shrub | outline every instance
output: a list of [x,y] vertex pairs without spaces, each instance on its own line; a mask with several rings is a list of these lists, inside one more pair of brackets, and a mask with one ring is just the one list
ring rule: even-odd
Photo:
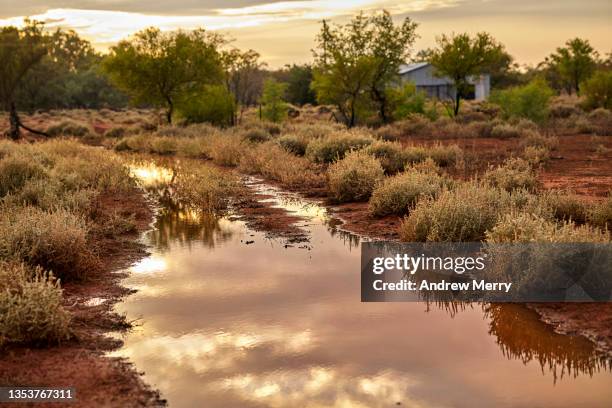
[[521,145],[524,147],[532,147],[545,148],[551,150],[553,150],[557,148],[559,142],[557,137],[553,136],[544,136],[538,132],[532,131],[526,131],[523,136],[521,140]]
[[63,122],[49,127],[46,132],[51,136],[68,136],[83,137],[88,135],[91,133],[88,127],[74,122],[68,121],[63,121]]
[[312,163],[304,158],[296,156],[284,150],[279,146],[269,142],[257,146],[251,149],[247,149],[244,153],[241,159],[240,166],[241,171],[250,174],[259,174],[269,179],[275,180],[291,186],[305,186],[318,187],[324,184],[324,179],[319,170],[313,167]]
[[224,85],[208,85],[198,92],[192,93],[181,99],[177,105],[177,111],[179,116],[184,119],[186,123],[210,123],[217,126],[229,126],[232,122],[235,109],[234,98]]
[[215,134],[207,138],[206,145],[206,154],[213,159],[214,162],[221,165],[230,166],[235,166],[239,163],[243,148],[243,143],[239,135],[231,134]]
[[86,239],[88,228],[85,222],[81,217],[64,210],[59,210],[52,212],[46,212],[34,207],[27,207],[20,209],[14,209],[0,219],[0,259],[12,259],[19,262],[24,262],[34,267],[40,266],[64,281],[80,280],[88,274],[95,271],[99,264],[88,244]]
[[459,162],[463,155],[461,148],[457,144],[448,145],[437,144],[428,147],[426,151],[426,155],[432,159],[435,163],[442,167],[447,167],[452,166]]
[[503,139],[511,138],[515,138],[521,136],[521,130],[516,126],[509,124],[498,124],[492,128],[490,133],[491,137]]
[[369,202],[369,208],[372,215],[379,216],[384,216],[392,214],[401,215],[406,214],[419,197],[424,196],[434,196],[438,194],[444,186],[450,184],[447,179],[433,172],[422,172],[409,170],[393,177],[385,179],[383,183],[374,190]]
[[312,140],[308,145],[306,151],[306,156],[311,160],[318,163],[330,163],[336,160],[341,159],[351,150],[356,150],[369,145],[374,141],[371,137],[360,132],[354,131],[347,131],[335,132],[323,138]]
[[446,241],[450,242],[471,241],[479,241],[485,238],[486,231],[493,227],[497,221],[498,215],[505,209],[510,207],[510,195],[502,190],[470,182],[462,185],[452,190],[443,190],[436,198],[430,197],[425,197],[419,200],[408,216],[404,219],[399,229],[400,238],[404,241]]
[[528,146],[524,148],[523,155],[524,158],[530,165],[535,166],[548,161],[550,158],[550,153],[549,149],[545,147],[540,147]]
[[32,270],[22,264],[0,262],[0,347],[10,343],[40,345],[58,342],[69,338],[69,329],[70,315],[62,306],[62,291],[57,281],[52,276],[38,268]]
[[244,132],[243,139],[249,142],[254,143],[260,143],[270,140],[271,136],[268,132],[263,129],[259,128],[254,128]]
[[567,118],[574,115],[578,115],[582,112],[578,105],[578,98],[569,96],[560,96],[553,99],[550,104],[550,116],[554,118]]
[[291,134],[292,135],[284,135],[278,138],[277,142],[283,149],[292,154],[300,156],[304,156],[308,144],[308,140],[306,138]]
[[384,179],[384,172],[380,163],[377,159],[362,151],[355,151],[347,154],[345,158],[331,165],[328,170],[328,178],[330,197],[338,202],[357,201],[364,201],[368,199],[376,187]]
[[177,146],[177,142],[174,138],[168,137],[152,137],[149,142],[149,152],[164,155],[170,155],[174,154],[178,150]]
[[380,161],[383,168],[387,174],[393,174],[404,169],[407,162],[407,157],[401,144],[396,142],[380,141],[375,141],[363,150],[370,154]]
[[552,214],[555,219],[562,221],[574,221],[580,223],[584,223],[587,218],[587,207],[582,199],[572,192],[566,191],[551,190],[543,194],[541,199],[543,204],[551,209]]
[[589,223],[596,226],[603,228],[607,228],[608,230],[612,230],[612,194],[607,199],[593,206],[588,213],[587,218]]
[[221,171],[204,164],[198,163],[188,162],[181,164],[173,181],[173,185],[175,192],[175,199],[180,205],[212,213],[222,209],[226,208],[230,194],[236,189],[233,179]]
[[272,122],[280,122],[286,118],[288,109],[288,106],[284,99],[288,84],[278,82],[273,79],[267,79],[264,84],[261,101],[263,106],[262,111],[262,116],[266,119]]
[[582,85],[582,94],[586,97],[585,106],[589,109],[601,108],[612,109],[612,71],[609,70],[598,71]]
[[586,225],[577,227],[572,221],[565,221],[561,225],[536,215],[522,212],[511,212],[502,216],[498,223],[487,233],[487,242],[494,243],[508,243],[547,242],[562,243],[585,242],[609,242],[610,238],[609,233],[600,230]]
[[527,85],[515,87],[504,90],[493,92],[491,96],[491,101],[500,105],[504,117],[509,118],[526,118],[538,123],[546,120],[549,113],[548,104],[553,92],[543,79],[537,79],[532,81]]
[[119,138],[124,137],[127,133],[127,131],[125,127],[117,126],[119,127],[114,127],[105,132],[104,135],[105,137],[114,138]]
[[530,164],[526,160],[519,158],[512,158],[507,160],[501,165],[496,168],[489,169],[484,175],[483,180],[492,186],[504,189],[510,191],[514,189],[521,188],[529,190],[534,190],[537,184],[537,179]]
[[390,103],[393,107],[393,118],[397,120],[406,118],[410,115],[416,113],[423,114],[425,110],[426,95],[422,92],[417,90],[416,86],[412,83],[406,83],[402,88],[391,88],[388,90]]
[[31,179],[44,177],[46,175],[44,168],[26,157],[11,156],[0,159],[0,198],[23,187],[26,182]]

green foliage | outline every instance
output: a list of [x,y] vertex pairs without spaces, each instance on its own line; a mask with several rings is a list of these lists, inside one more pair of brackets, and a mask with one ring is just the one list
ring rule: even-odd
[[557,48],[556,53],[551,54],[548,61],[551,66],[557,73],[564,84],[567,90],[574,91],[579,95],[581,84],[592,75],[596,67],[598,57],[597,53],[590,44],[588,40],[584,40],[579,38],[574,38],[566,42],[566,47],[561,47]]
[[286,118],[288,107],[284,99],[287,88],[287,84],[278,82],[272,78],[265,81],[261,101],[263,106],[262,113],[263,118],[275,123],[280,122]]
[[201,89],[206,85],[219,83],[222,76],[221,62],[218,48],[224,41],[217,35],[208,33],[201,29],[187,32],[183,31],[164,33],[155,28],[149,28],[135,34],[130,40],[124,40],[111,48],[110,53],[103,62],[103,68],[117,86],[129,94],[135,103],[142,103],[165,108],[168,122],[172,122],[176,102],[193,91]]
[[177,101],[177,112],[188,124],[195,123],[208,123],[218,126],[227,126],[231,125],[233,116],[235,110],[234,99],[225,86],[221,85],[205,85],[201,90],[188,93]]
[[603,108],[608,109],[612,109],[612,71],[609,70],[605,71],[598,71],[589,79],[584,82],[583,87],[583,94],[586,98],[585,103],[586,107],[590,109]]
[[316,93],[311,89],[311,85],[313,78],[313,71],[311,65],[306,64],[302,65],[293,64],[287,68],[287,77],[286,81],[288,85],[286,93],[287,101],[292,104],[300,106],[307,104],[316,104]]
[[415,31],[417,25],[407,17],[400,26],[396,27],[389,13],[385,11],[379,14],[367,17],[361,13],[345,25],[332,27],[324,20],[317,40],[317,48],[314,52],[316,62],[312,87],[317,94],[317,100],[323,104],[333,104],[337,109],[343,122],[350,127],[366,121],[371,111],[375,111],[382,122],[390,122],[393,107],[389,100],[389,88],[397,81],[399,65],[408,59],[410,48],[416,37]]
[[453,80],[456,91],[456,95],[453,104],[453,112],[455,117],[459,112],[461,98],[466,94],[470,86],[469,81],[470,77],[485,73],[493,67],[499,64],[505,53],[503,45],[497,42],[490,34],[482,32],[470,37],[468,33],[448,36],[443,35],[437,39],[438,46],[431,54],[430,61],[439,76],[447,76]]
[[379,161],[365,152],[361,151],[354,151],[348,153],[345,158],[334,163],[330,166],[327,173],[328,177],[328,184],[330,197],[337,202],[362,201],[368,200],[373,191],[384,178],[384,171]]
[[387,90],[390,103],[393,107],[393,119],[397,120],[406,119],[412,114],[418,113],[419,114],[424,114],[425,112],[426,97],[424,93],[417,91],[416,87],[414,83],[407,83],[399,88],[391,88]]
[[552,90],[543,79],[535,79],[526,85],[493,92],[491,96],[491,101],[500,105],[504,117],[509,118],[524,118],[529,119],[535,122],[543,122],[548,118],[549,110],[548,103],[553,94]]

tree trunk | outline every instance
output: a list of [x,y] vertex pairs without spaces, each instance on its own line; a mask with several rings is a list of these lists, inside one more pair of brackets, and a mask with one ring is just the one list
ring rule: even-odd
[[454,115],[455,117],[458,115],[459,111],[460,103],[460,99],[461,97],[459,91],[457,90],[456,92],[454,108]]
[[20,120],[14,103],[12,101],[10,105],[9,115],[9,119],[10,127],[8,132],[8,136],[13,140],[18,140],[20,136]]
[[166,117],[168,124],[172,124],[172,117],[174,108],[172,100],[169,96],[166,96],[166,100],[168,104],[168,108],[166,112]]

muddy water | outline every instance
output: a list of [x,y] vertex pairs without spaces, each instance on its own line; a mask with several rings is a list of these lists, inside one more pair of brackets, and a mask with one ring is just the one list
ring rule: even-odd
[[131,275],[124,284],[139,290],[119,305],[119,310],[141,324],[125,338],[125,345],[117,354],[128,357],[145,375],[145,380],[160,391],[171,407],[480,407],[574,407],[578,406],[601,407],[612,405],[612,378],[608,361],[597,354],[585,339],[554,334],[530,312],[518,306],[489,307],[480,305],[458,308],[412,303],[360,304],[359,280],[359,237],[335,230],[322,208],[273,192],[275,203],[307,217],[303,224],[311,242],[286,246],[282,240],[269,239],[262,233],[250,231],[242,221],[231,218],[212,218],[195,213],[161,210],[153,230],[144,238],[151,247],[151,256],[131,268]]

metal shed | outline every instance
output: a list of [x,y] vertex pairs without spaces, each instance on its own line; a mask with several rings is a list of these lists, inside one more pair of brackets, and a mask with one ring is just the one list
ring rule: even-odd
[[[449,77],[439,77],[435,76],[435,69],[430,63],[426,62],[418,62],[420,63],[404,64],[400,66],[399,72],[402,82],[414,82],[418,90],[426,92],[429,97],[441,99],[454,99],[456,92],[453,82]],[[484,100],[490,95],[490,74],[483,74],[468,79],[469,83],[474,85],[474,90],[473,95],[467,95],[467,99]]]

